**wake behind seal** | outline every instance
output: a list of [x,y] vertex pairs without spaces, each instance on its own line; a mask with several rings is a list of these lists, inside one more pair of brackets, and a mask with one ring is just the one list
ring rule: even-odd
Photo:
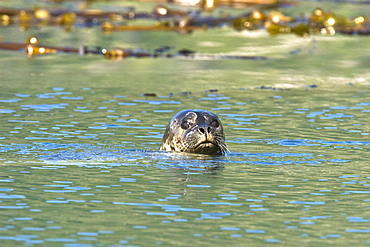
[[167,127],[163,137],[160,150],[193,153],[197,154],[220,155],[225,155],[228,150],[225,140],[223,128],[220,120],[216,114],[202,109],[188,109],[179,112],[172,118]]

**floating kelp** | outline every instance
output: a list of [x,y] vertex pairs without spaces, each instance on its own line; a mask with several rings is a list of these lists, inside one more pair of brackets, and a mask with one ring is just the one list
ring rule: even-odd
[[162,22],[152,26],[140,26],[118,25],[113,25],[112,23],[108,22],[104,22],[101,26],[102,33],[109,34],[115,31],[171,31],[175,32],[184,33],[184,34],[193,32],[195,30],[206,30],[207,26],[202,27],[192,26],[174,26],[167,22]]
[[[118,31],[168,31],[177,32],[181,34],[189,34],[197,30],[205,30],[209,28],[217,28],[228,26],[233,28],[238,31],[249,30],[265,30],[272,35],[283,34],[295,34],[301,36],[314,35],[312,34],[332,35],[339,33],[350,35],[370,35],[370,23],[368,18],[364,16],[358,16],[352,19],[344,16],[338,15],[331,11],[326,11],[320,8],[314,9],[309,15],[287,16],[275,9],[268,9],[261,1],[261,5],[256,5],[253,9],[249,9],[244,13],[237,15],[232,15],[223,13],[219,16],[215,16],[201,11],[192,10],[174,9],[162,4],[157,6],[150,12],[138,12],[132,7],[123,7],[116,11],[111,11],[88,9],[82,10],[60,9],[49,9],[37,7],[33,9],[0,8],[0,26],[19,25],[21,30],[26,30],[33,27],[48,26],[56,26],[63,27],[67,31],[74,30],[75,27],[100,27],[103,33],[108,34]],[[131,20],[144,19],[149,22],[152,21],[152,25],[132,25]],[[223,1],[202,1],[209,3],[214,2],[215,6],[222,6],[229,2],[236,3],[237,1]],[[284,2],[273,0],[264,2],[264,3],[277,4],[281,4]],[[259,3],[259,0],[244,1],[238,1],[248,3],[246,2]]]
[[254,60],[267,60],[269,57],[259,56],[226,55],[212,54],[198,54],[194,51],[187,49],[182,49],[174,52],[172,51],[173,47],[165,46],[160,47],[151,52],[145,51],[140,49],[136,50],[129,48],[120,48],[108,49],[99,47],[89,48],[87,46],[75,47],[69,47],[49,46],[41,45],[36,37],[29,37],[25,43],[0,42],[0,49],[14,51],[25,51],[28,57],[33,57],[39,55],[62,53],[69,53],[83,55],[91,54],[96,55],[100,55],[109,60],[119,60],[129,58],[181,58],[205,60],[220,60],[231,59]]
[[[199,6],[202,10],[209,11],[219,7],[227,7],[240,8],[244,8],[252,6],[262,6],[266,8],[278,8],[295,5],[296,2],[285,0],[215,0],[158,0],[139,0],[142,2],[153,2],[173,4],[181,5],[194,6]],[[43,0],[45,1],[59,3],[70,1],[75,1],[73,0]],[[86,1],[81,1],[84,5],[88,6],[88,5],[96,0],[84,0]],[[104,1],[110,1],[106,0]]]
[[0,26],[19,25],[22,30],[26,30],[32,27],[39,26],[63,26],[68,32],[73,27],[77,25],[86,27],[97,26],[106,21],[114,21],[129,20],[137,18],[153,18],[153,15],[148,13],[135,13],[134,8],[130,7],[125,8],[120,11],[114,11],[94,10],[96,9],[88,10],[52,9],[44,9],[37,7],[34,9],[0,8]]
[[36,37],[29,37],[25,43],[2,42],[0,42],[0,49],[5,50],[21,51],[25,51],[28,57],[33,57],[37,55],[53,54],[58,53],[71,53],[83,55],[88,54],[102,54],[101,49],[97,47],[97,48],[91,50],[84,46],[78,48],[70,47],[48,46],[40,45]]
[[316,8],[308,17],[303,16],[295,17],[288,17],[283,15],[279,12],[273,11],[266,15],[259,12],[253,12],[247,17],[236,19],[234,22],[234,27],[238,30],[249,29],[247,30],[262,29],[257,27],[264,26],[270,35],[285,34],[295,34],[301,36],[305,36],[314,34],[333,35],[336,33],[349,34],[357,34],[366,35],[370,34],[370,23],[367,17],[359,16],[352,20],[345,17],[337,15],[332,12],[326,12],[320,8]]

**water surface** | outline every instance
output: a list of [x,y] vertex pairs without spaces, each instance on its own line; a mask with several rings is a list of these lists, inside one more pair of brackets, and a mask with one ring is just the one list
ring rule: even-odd
[[[369,211],[370,206],[368,164],[370,147],[368,122],[370,111],[368,57],[365,52],[369,43],[368,37],[350,36],[318,36],[302,38],[291,35],[272,37],[263,32],[252,33],[223,29],[197,32],[190,36],[182,36],[175,33],[117,33],[106,37],[97,29],[78,29],[71,33],[48,27],[20,32],[15,26],[0,29],[4,40],[22,40],[31,35],[37,35],[45,44],[78,46],[86,45],[153,49],[162,45],[172,45],[178,48],[193,48],[204,53],[261,55],[270,57],[266,61],[181,59],[129,59],[121,61],[107,61],[100,57],[59,54],[28,59],[22,52],[1,51],[0,136],[0,240],[7,246],[186,246],[255,246],[279,245],[336,246],[370,244]],[[176,112],[189,108],[203,108],[218,114],[222,120],[231,153],[224,157],[174,154],[158,151],[166,124]]]

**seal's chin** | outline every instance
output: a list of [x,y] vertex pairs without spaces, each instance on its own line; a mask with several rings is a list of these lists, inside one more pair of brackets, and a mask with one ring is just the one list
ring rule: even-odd
[[207,141],[197,144],[194,148],[194,153],[207,154],[212,154],[219,153],[220,151],[220,149],[218,145],[212,142]]

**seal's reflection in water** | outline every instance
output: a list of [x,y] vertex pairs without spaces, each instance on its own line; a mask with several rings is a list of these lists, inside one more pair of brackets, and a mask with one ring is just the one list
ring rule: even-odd
[[223,184],[224,177],[223,173],[225,169],[226,159],[224,156],[213,156],[197,154],[181,153],[166,153],[171,155],[167,156],[167,159],[160,162],[161,164],[166,163],[167,168],[164,171],[166,179],[171,185],[174,194],[181,194],[187,201],[201,198],[204,196],[204,192]]
[[[193,170],[201,170],[208,171],[222,169],[224,168],[224,164],[222,161],[225,157],[216,156],[212,156],[199,154],[190,154],[186,153],[177,154],[177,153],[172,155],[171,159],[172,161],[176,161],[177,165],[181,165],[182,166],[186,169]],[[177,162],[181,162],[180,164]]]
[[171,167],[171,170],[176,170],[176,173],[181,172],[187,176],[186,180],[182,178],[181,180],[186,181],[190,180],[190,175],[194,174],[195,175],[203,174],[204,175],[211,178],[221,173],[225,167],[225,156],[205,155],[200,154],[180,153],[166,153],[166,159],[162,159],[159,163],[162,167],[165,163],[167,167]]

